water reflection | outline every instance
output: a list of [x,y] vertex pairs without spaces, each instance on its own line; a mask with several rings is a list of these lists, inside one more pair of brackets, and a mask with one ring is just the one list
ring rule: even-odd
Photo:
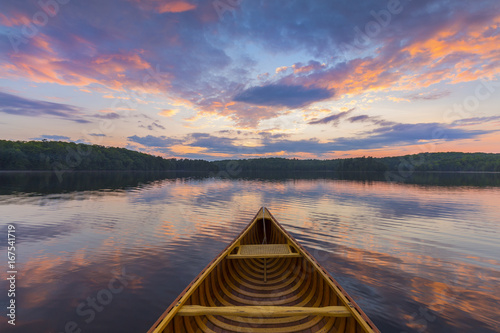
[[[102,190],[109,190],[113,191],[137,188],[144,184],[148,184],[167,179],[178,180],[201,180],[213,177],[214,173],[198,172],[162,172],[96,171],[66,172],[60,175],[53,172],[10,172],[0,171],[0,196],[15,193],[22,193],[34,195]],[[500,173],[420,173],[416,172],[403,179],[403,183],[412,184],[455,187],[460,186],[483,187],[500,187]],[[387,180],[384,174],[376,173],[355,173],[314,172],[308,173],[282,172],[259,172],[258,174],[248,173],[239,174],[232,180],[249,180],[268,181],[280,183],[286,180],[300,179],[319,180],[323,179],[342,180],[352,180],[369,184],[373,182],[386,182]]]
[[[4,231],[8,222],[18,226],[19,293],[17,299],[19,308],[16,332],[45,331],[62,332],[67,322],[74,321],[83,331],[100,332],[118,331],[129,332],[146,331],[167,306],[219,251],[239,233],[261,206],[266,205],[278,219],[325,267],[355,299],[383,332],[497,332],[500,276],[499,245],[500,188],[494,186],[498,175],[483,175],[475,182],[467,175],[458,175],[455,185],[447,178],[431,175],[426,184],[394,184],[375,179],[299,178],[282,177],[225,179],[205,178],[199,174],[82,174],[73,174],[64,185],[49,174],[0,174],[0,231]],[[108,287],[110,281],[123,269],[134,278],[88,323],[88,316],[77,313],[78,306]],[[0,330],[11,328],[2,316]],[[0,244],[0,256],[5,257],[5,242]],[[6,282],[0,281],[0,289],[5,290]]]
[[193,178],[206,176],[206,173],[170,172],[145,172],[97,171],[83,171],[81,172],[66,172],[60,175],[54,172],[0,172],[0,195],[4,195],[14,193],[24,193],[34,195],[77,192],[84,191],[108,190],[112,191],[123,190],[133,188],[140,188],[144,184],[152,183],[166,179],[176,179],[180,177],[186,177]]

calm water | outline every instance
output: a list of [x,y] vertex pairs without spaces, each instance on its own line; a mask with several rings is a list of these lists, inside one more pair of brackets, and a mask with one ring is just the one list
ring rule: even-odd
[[350,294],[383,332],[500,332],[500,175],[417,175],[404,184],[388,183],[377,178],[352,180],[328,178],[324,175],[284,177],[225,179],[180,174],[158,175],[97,173],[64,175],[61,183],[53,174],[0,174],[0,291],[0,308],[7,310],[7,224],[16,226],[16,306],[16,327],[9,326],[4,313],[0,318],[0,332],[61,332],[80,329],[84,332],[145,332],[188,283],[241,231],[262,205],[268,207],[273,214],[322,264]]

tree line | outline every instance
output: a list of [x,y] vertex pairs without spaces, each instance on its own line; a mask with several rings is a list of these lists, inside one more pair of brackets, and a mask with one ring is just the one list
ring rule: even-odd
[[261,158],[234,160],[209,161],[198,159],[168,159],[122,148],[108,147],[78,143],[55,141],[14,141],[0,140],[0,170],[103,170],[186,171],[195,171],[224,172],[228,169],[233,177],[240,172],[253,173],[264,171],[285,172],[375,172],[396,171],[409,168],[413,171],[469,171],[500,172],[500,154],[486,153],[462,153],[458,152],[428,153],[383,158],[365,157],[323,160],[313,159]]
[[216,166],[205,160],[187,159],[168,159],[122,148],[108,147],[78,143],[55,141],[14,141],[0,140],[0,170],[137,170],[152,171],[185,170],[191,171],[198,170],[212,171],[216,170]]

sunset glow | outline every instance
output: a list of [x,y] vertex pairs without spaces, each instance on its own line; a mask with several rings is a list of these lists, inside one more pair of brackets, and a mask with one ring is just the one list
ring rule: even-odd
[[366,156],[382,157],[425,152],[461,151],[499,153],[500,89],[500,2],[493,0],[465,1],[424,0],[330,1],[118,0],[102,1],[23,0],[1,2],[0,10],[0,140],[57,140],[123,147],[166,157],[216,159],[265,157],[312,158],[321,159]]

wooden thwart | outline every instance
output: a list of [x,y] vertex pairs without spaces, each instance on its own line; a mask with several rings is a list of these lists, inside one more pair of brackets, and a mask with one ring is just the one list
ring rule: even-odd
[[263,258],[272,258],[295,257],[301,257],[301,253],[293,252],[288,244],[263,244],[259,245],[240,245],[237,254],[230,254],[226,257],[229,259],[240,259]]
[[252,317],[270,317],[293,316],[315,316],[338,317],[350,317],[351,313],[347,307],[343,306],[309,307],[281,306],[230,306],[208,307],[196,305],[183,305],[176,314],[179,316],[193,316],[212,315],[229,316]]

